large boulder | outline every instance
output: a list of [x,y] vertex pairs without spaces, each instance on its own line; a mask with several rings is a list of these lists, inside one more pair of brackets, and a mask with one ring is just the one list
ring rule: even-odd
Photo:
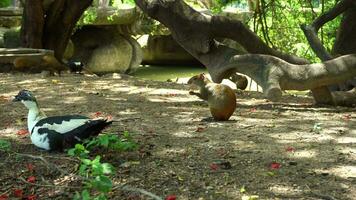
[[84,63],[86,69],[93,73],[101,75],[108,73],[127,73],[132,72],[140,65],[142,58],[142,54],[141,49],[137,42],[128,36],[119,34],[116,27],[100,26],[85,26],[74,34],[72,38],[75,48],[73,59]]
[[181,47],[172,37],[171,35],[150,35],[147,41],[147,45],[143,49],[144,56],[143,59],[142,64],[161,65],[202,65],[202,64]]

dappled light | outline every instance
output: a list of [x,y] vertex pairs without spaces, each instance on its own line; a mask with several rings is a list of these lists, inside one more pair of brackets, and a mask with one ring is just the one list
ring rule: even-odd
[[[141,188],[147,181],[152,185],[144,189],[163,196],[173,192],[189,199],[191,195],[198,194],[202,195],[207,194],[217,197],[222,194],[228,199],[236,199],[236,196],[248,196],[257,195],[263,199],[272,197],[287,198],[301,197],[310,194],[310,186],[316,194],[320,194],[340,185],[349,185],[347,191],[353,188],[349,178],[353,177],[355,157],[355,126],[354,109],[346,108],[322,108],[313,106],[311,98],[285,94],[282,103],[272,103],[264,99],[261,93],[249,92],[237,92],[237,108],[229,121],[213,122],[207,104],[195,97],[188,94],[189,86],[175,83],[148,81],[132,78],[102,78],[66,75],[54,78],[43,79],[35,75],[11,76],[13,75],[2,76],[2,81],[8,83],[0,88],[1,94],[7,101],[0,101],[2,118],[0,131],[1,139],[10,140],[15,149],[25,149],[26,153],[39,154],[57,158],[56,164],[65,170],[65,165],[71,166],[66,156],[40,152],[30,144],[29,138],[25,135],[18,135],[18,130],[26,128],[26,109],[10,101],[20,89],[25,88],[34,92],[42,110],[49,116],[71,114],[79,114],[89,116],[111,116],[116,122],[104,132],[119,134],[127,130],[140,145],[139,151],[113,156],[113,163],[119,162],[118,172],[113,181],[118,184],[127,184]],[[53,184],[61,186],[79,181],[71,176],[53,175]],[[166,193],[161,191],[161,184],[170,185],[171,190]],[[321,181],[330,183],[330,187],[319,187],[316,183]],[[238,192],[242,187],[246,188],[247,194]],[[312,181],[307,184],[305,180]],[[41,162],[35,164],[41,166]]]

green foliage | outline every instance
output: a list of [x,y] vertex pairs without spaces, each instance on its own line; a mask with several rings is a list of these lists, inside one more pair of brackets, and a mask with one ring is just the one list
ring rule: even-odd
[[88,157],[89,151],[81,144],[76,144],[75,147],[68,150],[68,155],[72,156],[76,156],[80,158],[84,158]]
[[[75,200],[107,200],[107,195],[112,189],[113,185],[109,175],[114,175],[115,171],[114,166],[109,163],[101,163],[101,155],[96,155],[94,159],[90,159],[90,151],[96,148],[103,148],[118,151],[127,151],[136,149],[137,144],[133,142],[132,138],[128,132],[124,132],[121,138],[117,135],[109,134],[104,134],[90,140],[84,142],[84,145],[80,144],[76,144],[74,148],[68,150],[68,155],[74,156],[79,158],[81,162],[78,170],[78,174],[83,177],[84,181],[84,189],[81,193],[77,192],[76,193],[73,198]],[[89,192],[94,190],[100,194],[92,196]]]
[[0,7],[7,7],[11,5],[11,0],[0,0]]
[[8,141],[0,139],[0,150],[3,151],[10,151],[11,149],[11,143]]
[[132,140],[132,139],[129,133],[125,131],[122,136],[121,139],[118,135],[108,134],[101,135],[85,143],[86,147],[89,149],[91,149],[95,147],[102,147],[118,151],[128,151],[135,150],[137,146]]
[[[300,27],[301,24],[311,24],[314,19],[322,13],[322,11],[327,11],[335,5],[335,1],[326,1],[325,5],[318,5],[317,1],[307,0],[300,1],[284,0],[275,1],[269,0],[265,0],[263,4],[260,4],[259,10],[256,10],[253,20],[251,20],[250,25],[251,29],[255,32],[269,45],[284,52],[306,58],[313,62],[320,61],[312,51]],[[319,36],[327,50],[330,52],[336,36],[336,31],[340,21],[340,16],[338,18],[324,25],[320,31],[319,29]]]

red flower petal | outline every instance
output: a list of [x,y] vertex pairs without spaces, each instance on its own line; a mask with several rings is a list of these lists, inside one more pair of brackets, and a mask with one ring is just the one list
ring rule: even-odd
[[36,177],[35,176],[31,176],[27,178],[27,181],[31,183],[34,183],[36,181]]
[[252,108],[251,107],[250,112],[256,112],[258,110],[256,108]]
[[32,172],[34,170],[34,166],[30,163],[29,163],[25,165],[27,166],[25,167],[29,170],[28,171]]
[[174,195],[170,195],[166,197],[165,200],[176,200],[176,196]]
[[272,162],[270,165],[270,168],[273,169],[279,169],[281,166],[281,164],[276,162]]
[[15,197],[20,198],[22,198],[23,194],[23,190],[21,189],[15,189],[13,192]]
[[95,112],[93,115],[95,118],[99,117],[103,114],[100,112]]
[[198,128],[194,131],[197,132],[203,132],[205,128],[203,127],[196,127]]
[[26,129],[22,129],[18,130],[16,134],[22,136],[22,135],[26,135],[30,132]]
[[27,200],[36,200],[36,195],[32,194],[32,195],[27,196]]
[[288,152],[294,152],[296,150],[292,147],[287,147],[286,150]]
[[0,200],[7,200],[8,198],[9,197],[5,194],[1,194],[3,195],[0,195]]
[[210,164],[210,169],[214,171],[215,171],[219,168],[218,164],[214,163]]

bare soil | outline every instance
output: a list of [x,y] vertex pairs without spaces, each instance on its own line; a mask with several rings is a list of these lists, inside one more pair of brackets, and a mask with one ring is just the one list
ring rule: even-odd
[[[131,152],[104,154],[103,160],[114,165],[117,171],[113,179],[115,185],[126,185],[126,189],[117,186],[109,195],[111,199],[150,199],[142,190],[157,195],[163,199],[170,195],[175,195],[177,200],[269,199],[356,199],[356,109],[339,107],[316,107],[310,97],[301,97],[285,94],[280,104],[266,101],[259,92],[237,91],[238,108],[228,122],[216,122],[211,119],[207,104],[196,97],[188,95],[188,86],[175,83],[148,81],[120,75],[100,77],[93,77],[71,74],[55,77],[42,78],[40,74],[0,74],[0,140],[9,140],[12,145],[10,152],[0,151],[0,197],[6,195],[11,199],[16,199],[14,193],[16,189],[22,190],[25,196],[33,194],[39,199],[71,199],[75,191],[81,191],[81,183],[74,177],[78,167],[78,161],[64,153],[51,153],[39,150],[31,144],[28,135],[19,135],[18,130],[26,128],[27,109],[21,104],[11,102],[12,97],[22,89],[32,90],[46,115],[79,114],[91,116],[100,111],[103,115],[112,115],[116,122],[104,132],[120,134],[124,131],[128,131],[139,145],[139,150]],[[26,181],[31,175],[36,178],[35,184],[31,184]],[[28,164],[33,164],[33,171],[29,170]]]

